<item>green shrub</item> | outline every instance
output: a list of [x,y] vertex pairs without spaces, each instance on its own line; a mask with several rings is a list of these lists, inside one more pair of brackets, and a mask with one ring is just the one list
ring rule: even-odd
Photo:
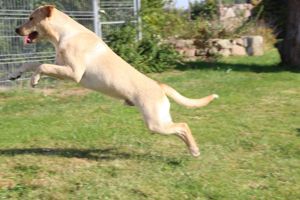
[[194,1],[196,2],[191,2],[190,5],[191,19],[194,20],[198,18],[199,17],[206,19],[214,19],[218,12],[218,8],[217,3],[215,0],[208,0],[203,2]]
[[136,37],[136,31],[132,24],[126,24],[116,31],[110,34],[107,38],[109,42],[110,47],[119,55],[128,62],[140,71],[145,72],[161,72],[175,67],[180,60],[180,56],[169,44],[163,43],[160,37],[148,33],[144,33],[142,41],[138,41]]
[[110,46],[114,51],[138,70],[144,72],[161,72],[175,67],[180,59],[179,54],[169,45],[163,42],[163,39],[178,33],[181,35],[183,31],[187,31],[185,16],[176,11],[170,12],[166,12],[164,6],[167,1],[163,0],[142,0],[142,7],[140,15],[141,15],[143,28],[143,39],[139,41],[137,39],[136,34],[135,24],[128,23],[121,27],[117,30],[110,33],[107,37]]

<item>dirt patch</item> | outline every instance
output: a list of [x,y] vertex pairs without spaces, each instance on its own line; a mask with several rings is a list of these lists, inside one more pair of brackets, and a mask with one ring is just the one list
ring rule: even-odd
[[15,187],[16,184],[15,183],[13,180],[5,179],[0,179],[0,189],[10,189],[14,187]]
[[300,90],[294,89],[289,89],[287,90],[280,91],[284,94],[299,94],[299,92]]
[[48,96],[57,96],[61,97],[78,96],[83,96],[89,94],[91,91],[87,89],[83,88],[72,88],[60,89],[47,88],[43,89],[38,89],[38,92],[41,92],[43,95]]
[[6,92],[10,90],[12,88],[6,87],[4,87],[0,86],[0,92]]

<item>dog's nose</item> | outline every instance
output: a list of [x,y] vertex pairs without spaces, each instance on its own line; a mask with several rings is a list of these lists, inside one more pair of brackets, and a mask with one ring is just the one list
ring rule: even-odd
[[20,28],[16,28],[15,31],[17,34],[20,34]]

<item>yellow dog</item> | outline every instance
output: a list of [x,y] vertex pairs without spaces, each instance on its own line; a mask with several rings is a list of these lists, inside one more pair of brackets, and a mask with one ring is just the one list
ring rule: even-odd
[[174,123],[169,113],[170,105],[167,95],[180,104],[189,107],[199,107],[204,106],[219,96],[215,94],[199,99],[189,99],[179,94],[176,90],[165,84],[161,84],[151,79],[138,71],[117,55],[94,33],[51,5],[47,5],[38,8],[31,13],[29,20],[15,30],[19,35],[24,36],[24,43],[32,43],[41,40],[48,40],[54,45],[56,52],[56,59],[55,64],[28,63],[23,65],[18,71],[11,75],[11,79],[19,78],[23,72],[30,71],[34,71],[31,80],[31,85],[36,86],[42,74],[63,79],[70,79],[80,84],[84,87],[101,92],[110,96],[123,100],[129,105],[137,106],[142,114],[147,126],[151,131],[167,135],[174,134],[185,142],[193,156],[198,156],[200,153],[197,145],[187,124],[185,123]]

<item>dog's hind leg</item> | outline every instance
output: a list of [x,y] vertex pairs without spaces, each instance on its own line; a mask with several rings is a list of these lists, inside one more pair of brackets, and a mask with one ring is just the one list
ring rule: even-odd
[[200,155],[199,149],[190,130],[188,125],[185,123],[173,123],[169,112],[170,105],[169,102],[167,98],[165,98],[162,104],[153,106],[148,106],[144,109],[142,110],[144,118],[148,128],[152,131],[158,133],[165,135],[175,135],[179,137],[179,138],[183,140],[189,149],[190,153],[195,157]]
[[171,135],[169,134],[174,134],[184,141],[188,148],[191,154],[196,157],[200,155],[199,149],[188,126],[186,123],[178,123],[162,124],[158,125],[149,123],[148,126],[151,131],[156,132],[162,134]]

